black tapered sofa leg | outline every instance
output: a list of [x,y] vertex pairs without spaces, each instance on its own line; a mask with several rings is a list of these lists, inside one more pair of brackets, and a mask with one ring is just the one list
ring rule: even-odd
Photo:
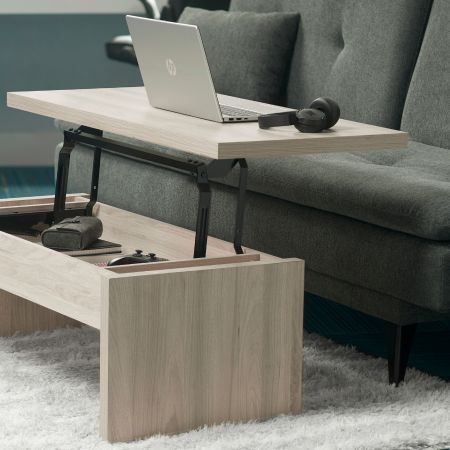
[[409,357],[417,326],[417,324],[403,325],[398,325],[390,322],[386,322],[386,334],[388,349],[388,357],[389,383],[397,386],[404,380]]

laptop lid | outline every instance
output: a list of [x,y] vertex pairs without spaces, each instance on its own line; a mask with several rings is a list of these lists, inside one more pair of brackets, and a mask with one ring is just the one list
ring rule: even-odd
[[132,39],[144,84],[146,89],[150,104],[154,107],[218,122],[224,121],[222,116],[199,30],[196,26],[154,20],[132,16],[127,16],[127,22]]

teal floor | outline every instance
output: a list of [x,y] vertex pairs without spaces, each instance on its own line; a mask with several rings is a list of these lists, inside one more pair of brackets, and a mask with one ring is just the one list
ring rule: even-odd
[[[377,356],[385,357],[385,352],[383,330],[383,322],[332,302],[307,293],[305,300],[305,328],[309,331],[318,333],[342,344],[353,346],[363,352]],[[410,365],[428,373],[450,380],[450,321],[419,325],[410,360]],[[0,198],[53,194],[54,189],[54,174],[52,168],[0,168]]]

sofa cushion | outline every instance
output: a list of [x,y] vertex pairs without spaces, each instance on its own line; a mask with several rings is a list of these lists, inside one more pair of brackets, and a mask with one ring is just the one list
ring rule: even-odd
[[413,139],[432,145],[443,147],[450,149],[450,24],[450,0],[434,0],[427,28],[416,66],[412,78],[405,105],[402,122],[402,129],[409,132]]
[[197,25],[200,30],[216,90],[222,94],[251,99],[274,104],[281,104],[285,93],[289,66],[296,37],[299,18],[298,13],[271,13],[265,14],[217,11],[210,11],[194,8],[186,8],[180,18],[180,22]]
[[431,0],[281,0],[277,1],[257,0],[232,0],[231,10],[264,12],[273,11],[293,11],[301,13],[297,41],[293,56],[286,103],[291,107],[307,106],[314,98],[328,96],[337,100],[341,107],[343,118],[399,129],[408,84],[420,45]]
[[[448,150],[411,141],[409,149],[381,151],[296,156],[277,159],[258,159],[249,161],[249,190],[287,200],[291,202],[342,215],[387,228],[434,240],[450,240],[450,154]],[[228,184],[237,184],[234,175],[222,181]]]

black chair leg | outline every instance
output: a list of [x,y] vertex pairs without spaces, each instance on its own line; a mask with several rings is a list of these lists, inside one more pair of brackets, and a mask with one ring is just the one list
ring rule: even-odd
[[417,326],[417,324],[406,325],[402,326],[388,322],[386,322],[386,333],[388,348],[389,383],[397,386],[404,380],[409,357]]

